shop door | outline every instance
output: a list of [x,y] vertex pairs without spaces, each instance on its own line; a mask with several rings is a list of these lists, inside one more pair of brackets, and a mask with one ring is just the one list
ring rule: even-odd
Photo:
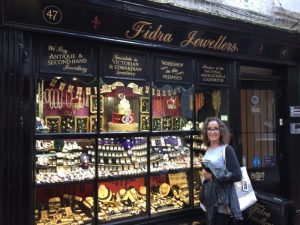
[[276,194],[281,193],[280,186],[280,180],[281,162],[283,158],[283,154],[281,151],[281,145],[280,130],[283,123],[279,109],[281,105],[281,95],[282,91],[279,87],[278,82],[242,81],[241,84],[241,118],[242,152],[242,163],[247,166],[250,178],[256,190],[270,192]]

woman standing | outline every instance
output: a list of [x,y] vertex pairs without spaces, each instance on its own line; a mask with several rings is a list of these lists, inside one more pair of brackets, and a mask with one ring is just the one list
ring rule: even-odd
[[[207,210],[207,225],[227,225],[237,223],[242,220],[242,215],[239,207],[238,198],[234,188],[234,182],[240,181],[242,176],[240,166],[236,155],[232,146],[228,145],[230,138],[230,132],[224,123],[218,117],[208,117],[204,123],[203,132],[203,137],[204,143],[208,148],[203,159],[203,174],[204,180],[200,197]],[[218,172],[218,176],[215,171],[220,171],[220,168],[227,175],[221,176]]]

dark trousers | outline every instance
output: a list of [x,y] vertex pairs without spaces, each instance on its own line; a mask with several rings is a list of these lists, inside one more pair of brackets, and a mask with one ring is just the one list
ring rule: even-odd
[[243,221],[241,220],[234,221],[232,217],[230,215],[221,213],[217,213],[216,216],[215,221],[215,225],[242,225],[243,223]]
[[234,224],[232,219],[230,215],[221,213],[216,213],[215,224],[216,225],[232,225]]

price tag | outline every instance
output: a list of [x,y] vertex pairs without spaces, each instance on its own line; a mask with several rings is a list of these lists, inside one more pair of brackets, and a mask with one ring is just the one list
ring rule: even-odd
[[62,13],[60,9],[56,6],[51,5],[46,7],[45,7],[43,11],[43,17],[45,21],[46,22],[50,24],[59,24],[61,22],[62,18]]

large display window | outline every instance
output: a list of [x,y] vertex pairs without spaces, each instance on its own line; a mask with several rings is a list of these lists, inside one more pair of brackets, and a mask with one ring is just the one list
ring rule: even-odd
[[[66,45],[61,41],[48,44],[44,39],[40,45],[40,53],[46,55],[40,59],[40,70],[36,78],[36,122],[35,126],[34,171],[35,224],[93,224],[111,223],[140,218],[144,218],[200,206],[199,193],[201,189],[201,161],[206,147],[202,142],[201,129],[206,116],[219,116],[223,121],[228,122],[228,92],[226,88],[204,87],[192,84],[195,64],[189,57],[172,57],[168,55],[155,53],[151,54],[135,50],[128,50],[107,45],[99,50],[99,74],[95,74],[94,48],[89,46],[77,48],[70,44]],[[68,69],[80,70],[80,72],[64,71]],[[73,63],[81,63],[78,67],[69,65]],[[70,62],[65,57],[73,58]],[[55,64],[68,63],[64,66]]]

